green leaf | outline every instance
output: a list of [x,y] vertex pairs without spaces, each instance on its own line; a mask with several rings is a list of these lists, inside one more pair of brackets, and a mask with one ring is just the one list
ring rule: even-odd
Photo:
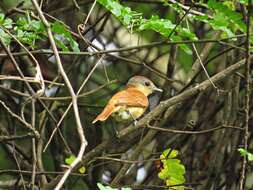
[[179,180],[176,178],[171,177],[171,178],[166,180],[166,185],[170,187],[172,188],[170,189],[177,190],[184,190],[184,186],[182,185],[183,186],[178,186],[182,184],[183,184],[181,180]]
[[238,0],[238,2],[244,5],[248,5],[248,0]]
[[74,52],[80,52],[79,45],[75,40],[71,39],[69,39],[70,45]]
[[[188,46],[188,45],[181,43],[177,45],[179,46],[179,48],[183,50],[186,54],[191,55],[192,55],[192,51]],[[179,42],[183,40],[182,39],[180,36],[176,36],[174,35],[172,36],[171,37],[171,41],[175,42]]]
[[37,34],[33,32],[30,32],[19,30],[17,32],[17,37],[21,42],[29,45],[33,47],[34,47],[34,44],[36,40],[41,39],[41,38],[42,37]]
[[[233,10],[228,6],[218,1],[214,0],[209,0],[208,3],[208,7],[214,10],[215,12],[215,14],[221,14],[224,16],[219,18],[224,22],[228,22],[227,23],[226,25],[229,30],[233,30],[234,31],[239,30],[242,32],[246,32],[246,25],[243,21],[242,19],[242,15]],[[216,21],[217,23],[217,18]]]
[[78,169],[79,173],[84,174],[86,171],[86,169],[83,165],[82,167]]
[[57,38],[54,38],[56,45],[64,51],[69,51],[69,48],[66,46],[62,40],[58,40]]
[[25,17],[20,17],[17,21],[16,23],[19,28],[20,29],[24,29],[24,30],[28,29],[28,22]]
[[11,37],[0,28],[0,39],[7,45],[9,45],[11,42]]
[[2,25],[4,21],[5,15],[1,13],[0,14],[0,24]]
[[247,158],[249,161],[253,161],[253,154],[242,148],[239,148],[238,151],[240,152],[241,156],[247,156]]
[[105,186],[100,183],[97,183],[97,185],[99,189],[100,190],[119,190],[117,188],[113,188],[109,186]]
[[65,159],[65,163],[69,165],[71,165],[74,161],[76,158],[74,155],[70,155],[69,157]]
[[[152,30],[158,33],[167,38],[173,36],[171,35],[178,36],[179,36],[180,39],[184,38],[192,40],[196,40],[198,39],[195,34],[191,32],[186,28],[183,27],[179,25],[177,26],[170,21],[172,20],[160,18],[154,14],[150,19],[146,19],[142,18],[142,13],[139,13],[135,11],[133,11],[128,7],[122,5],[116,1],[114,0],[98,0],[98,2],[108,10],[115,16],[116,16],[119,21],[128,28],[131,28],[131,31],[135,31],[140,32],[146,30]],[[179,45],[187,54],[191,54],[192,53],[189,47],[185,45]],[[174,39],[176,38],[175,36]]]
[[11,29],[12,27],[12,23],[13,23],[12,19],[7,18],[7,19],[4,20],[3,26],[8,29]]
[[173,158],[177,157],[178,155],[178,151],[176,150],[171,150],[170,148],[165,150],[164,150],[161,156],[160,155],[160,159]]
[[[76,158],[74,155],[71,155],[67,158],[65,158],[65,162],[67,165],[71,165],[74,161]],[[78,169],[79,173],[84,174],[86,172],[86,168],[83,166]]]
[[168,170],[168,172],[172,178],[173,177],[183,179],[184,179],[183,176],[185,173],[185,169],[184,165],[180,164],[180,160],[178,159],[168,159],[165,164],[167,166]]
[[44,32],[45,30],[44,24],[40,21],[32,20],[29,24],[31,30],[35,31],[39,33],[40,32]]
[[[120,190],[117,188],[113,188],[109,186],[104,186],[103,184],[99,183],[97,183],[97,185],[99,189],[100,190]],[[121,190],[131,190],[131,188],[127,187],[122,187]]]
[[161,19],[157,16],[152,16],[151,19],[147,20],[144,21],[139,27],[139,31],[150,29],[154,30],[154,31],[158,32],[162,35],[166,37],[168,37],[171,33],[173,29],[174,29],[176,25],[175,25],[169,20]]
[[29,15],[28,18],[24,17],[21,17],[17,20],[16,25],[14,28],[14,30],[16,33],[17,37],[21,42],[29,45],[34,48],[35,47],[35,43],[36,41],[41,39],[46,36],[46,33],[45,28],[42,22],[40,21],[30,19]]
[[163,152],[160,156],[161,161],[163,165],[163,169],[158,173],[158,177],[163,180],[164,180],[167,186],[173,186],[173,188],[177,189],[178,190],[183,190],[184,188],[184,186],[174,186],[176,185],[184,184],[185,180],[185,176],[184,178],[185,172],[185,167],[181,162],[180,160],[176,158],[178,156],[178,152],[177,150],[167,149],[163,151]]
[[[64,37],[64,38],[69,44],[71,48],[74,52],[80,52],[79,46],[77,42],[76,42],[67,28],[62,24],[58,22],[54,22],[52,25],[52,30],[53,32],[58,34]],[[62,40],[56,40],[56,42],[57,46],[64,50],[65,51],[69,51],[69,50]]]

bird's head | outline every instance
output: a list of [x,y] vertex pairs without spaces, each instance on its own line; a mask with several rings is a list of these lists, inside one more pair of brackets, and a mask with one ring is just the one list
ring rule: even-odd
[[160,89],[157,87],[155,85],[151,80],[143,76],[135,76],[130,78],[127,84],[127,88],[135,88],[139,90],[145,94],[147,96],[151,94],[156,91],[161,92],[164,90]]

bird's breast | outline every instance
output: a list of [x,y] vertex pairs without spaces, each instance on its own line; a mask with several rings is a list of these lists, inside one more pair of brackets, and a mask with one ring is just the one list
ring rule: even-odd
[[112,113],[112,116],[116,121],[121,122],[127,122],[138,119],[141,115],[142,116],[146,109],[147,108],[141,107],[130,107],[122,106],[118,106],[114,109],[116,110]]

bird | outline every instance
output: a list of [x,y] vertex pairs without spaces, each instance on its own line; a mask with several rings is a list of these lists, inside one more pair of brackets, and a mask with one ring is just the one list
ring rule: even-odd
[[151,80],[146,77],[137,75],[139,76],[134,76],[130,78],[126,85],[125,89],[114,94],[102,111],[92,122],[92,124],[96,123],[98,121],[104,121],[108,119],[108,117],[112,116],[117,122],[129,122],[134,120],[135,121],[144,114],[149,105],[149,103],[148,96],[156,91],[158,92],[162,92],[163,90],[155,86],[155,85]]

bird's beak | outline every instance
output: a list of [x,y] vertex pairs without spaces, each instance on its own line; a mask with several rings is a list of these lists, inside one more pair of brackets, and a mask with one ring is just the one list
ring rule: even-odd
[[163,90],[159,88],[155,87],[153,87],[153,89],[154,91],[163,92]]

